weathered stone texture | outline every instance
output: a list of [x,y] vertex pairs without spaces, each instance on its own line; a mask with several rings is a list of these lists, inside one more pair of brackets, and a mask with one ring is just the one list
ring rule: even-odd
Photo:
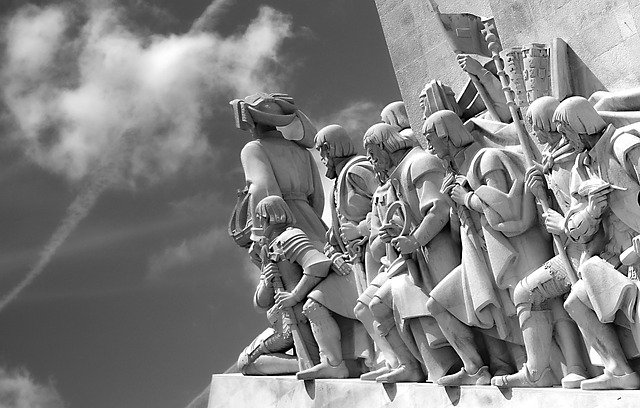
[[571,408],[575,407],[590,408],[602,407],[613,408],[637,408],[638,391],[593,391],[567,390],[560,388],[543,388],[539,389],[517,388],[510,390],[489,386],[442,387],[433,384],[415,383],[383,384],[363,381],[358,379],[298,381],[293,376],[285,377],[244,377],[240,375],[213,375],[208,408],[240,408],[251,407],[310,408],[314,407],[331,408],[362,408],[385,407],[418,408],[444,408],[448,407],[467,408],[491,407],[496,408]]
[[[637,30],[640,25],[640,0],[450,0],[439,2],[441,13],[470,13],[482,16],[494,16],[501,40],[504,47],[520,46],[535,42],[551,44],[553,38],[562,37],[571,49],[572,71],[578,81],[586,78],[597,79],[595,85],[587,89],[597,89],[600,81],[602,89],[616,90],[640,86],[640,37]],[[458,68],[453,53],[427,0],[375,0],[402,95],[405,101],[414,131],[419,131],[422,121],[422,114],[418,105],[417,95],[427,81],[438,78],[459,93],[467,81],[466,75]]]

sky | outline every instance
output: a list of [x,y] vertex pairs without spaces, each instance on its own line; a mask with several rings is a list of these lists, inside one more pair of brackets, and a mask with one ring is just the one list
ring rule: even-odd
[[4,0],[0,4],[0,212],[0,407],[172,408],[185,406],[208,384],[211,374],[226,370],[249,341],[267,326],[264,316],[254,311],[251,300],[259,272],[227,235],[226,228],[237,190],[245,184],[238,154],[251,135],[235,129],[229,101],[259,91],[290,93],[318,128],[335,122],[346,127],[355,141],[379,118],[380,109],[400,96],[373,1],[339,0],[214,0],[32,1]]

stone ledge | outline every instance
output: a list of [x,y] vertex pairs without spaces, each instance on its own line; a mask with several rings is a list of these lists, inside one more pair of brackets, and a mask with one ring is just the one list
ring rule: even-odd
[[442,387],[432,384],[421,383],[383,384],[361,381],[357,379],[334,380],[298,381],[292,376],[258,377],[243,376],[238,374],[213,375],[209,400],[209,408],[261,407],[296,408],[341,408],[345,407],[356,408],[396,407],[409,408],[442,408],[446,407],[467,408],[489,407],[499,408],[640,408],[640,391],[595,391],[565,390],[561,388],[532,389],[520,388],[510,390],[489,386]]

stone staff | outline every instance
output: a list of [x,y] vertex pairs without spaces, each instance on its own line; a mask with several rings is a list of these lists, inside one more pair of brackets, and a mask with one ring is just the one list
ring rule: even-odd
[[[488,43],[488,47],[491,52],[497,71],[507,102],[508,107],[515,125],[527,166],[530,167],[533,165],[533,156],[530,137],[522,122],[521,114],[514,100],[508,79],[505,73],[503,63],[500,57],[501,46],[496,35],[493,31],[494,27],[492,23],[494,19],[484,20],[485,34],[485,38]],[[567,273],[567,275],[572,284],[578,281],[577,275],[569,259],[566,254],[564,247],[558,235],[552,234],[554,245],[556,250],[559,255]],[[550,209],[546,194],[541,194],[538,200],[544,214]]]

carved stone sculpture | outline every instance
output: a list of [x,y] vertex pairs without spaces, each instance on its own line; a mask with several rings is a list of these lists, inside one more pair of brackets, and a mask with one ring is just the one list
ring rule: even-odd
[[[353,306],[356,300],[356,284],[353,275],[341,275],[331,270],[331,260],[323,253],[317,250],[302,230],[293,227],[296,218],[283,199],[277,196],[268,196],[260,202],[256,208],[256,214],[261,228],[255,229],[256,236],[261,237],[268,249],[269,262],[263,269],[266,290],[278,274],[282,275],[285,290],[275,293],[267,293],[255,298],[262,304],[274,298],[277,309],[295,308],[300,307],[303,301],[302,313],[308,320],[319,350],[319,362],[314,360],[315,366],[298,372],[297,377],[301,379],[328,378],[345,378],[350,374],[343,357],[341,327],[337,321],[338,315],[353,315]],[[293,269],[302,275],[294,286],[285,282],[283,268]]]
[[517,105],[521,109],[529,105],[529,101],[527,99],[527,91],[525,85],[523,73],[523,55],[521,47],[511,47],[500,52],[500,55],[504,62],[505,67],[504,68],[506,74],[509,78],[509,85],[514,95],[514,99]]
[[[551,371],[551,362],[554,327],[556,332],[556,339],[563,353],[568,373],[561,381],[564,388],[579,388],[581,381],[587,377],[587,372],[580,354],[582,341],[575,325],[562,307],[563,295],[570,291],[571,284],[561,258],[557,255],[517,284],[514,293],[514,299],[527,353],[527,361],[518,373],[492,379],[492,384],[502,387],[545,387],[554,385],[556,381]],[[557,203],[557,207],[544,214],[545,224],[549,233],[561,235],[566,242],[564,231],[564,215],[569,211],[570,199],[569,185],[570,172],[576,157],[575,149],[556,131],[553,121],[553,114],[559,103],[554,97],[543,96],[532,103],[527,112],[527,118],[540,145],[544,146],[542,168],[532,167],[527,171],[527,186],[537,196],[547,193],[545,180]],[[575,269],[578,265],[581,254],[581,248],[570,241],[565,249]]]
[[523,58],[523,73],[526,91],[526,96],[529,103],[531,103],[540,97],[550,95],[551,91],[549,50],[545,44],[534,43],[522,48]]
[[315,137],[315,144],[327,169],[326,176],[335,181],[330,200],[332,223],[325,253],[336,261],[341,261],[349,267],[357,286],[357,292],[345,299],[344,307],[353,311],[347,317],[357,318],[362,322],[369,335],[376,343],[380,349],[392,355],[391,349],[387,342],[374,331],[372,317],[368,307],[356,302],[356,298],[365,290],[369,282],[376,276],[380,265],[372,256],[369,246],[369,220],[367,216],[371,210],[371,198],[378,184],[372,167],[367,158],[356,154],[356,149],[344,128],[338,125],[329,125],[320,130]]
[[[394,195],[404,209],[403,222],[407,224],[400,235],[397,226],[390,222],[381,225],[379,235],[383,242],[392,244],[401,254],[387,270],[389,278],[376,293],[370,305],[381,332],[386,337],[396,352],[400,367],[377,379],[383,382],[418,381],[421,376],[411,358],[400,353],[404,349],[400,344],[400,339],[426,368],[430,379],[435,381],[450,370],[457,362],[455,354],[446,342],[426,308],[426,294],[458,263],[459,251],[449,232],[449,206],[446,197],[438,191],[445,171],[438,159],[418,147],[413,147],[413,141],[400,134],[395,127],[383,123],[374,125],[364,134],[364,144],[368,156],[377,171],[389,180]],[[426,262],[426,253],[437,253],[438,257],[432,257]]]
[[[636,357],[640,343],[637,328],[638,317],[635,306],[638,291],[637,268],[640,264],[637,257],[625,258],[626,264],[621,263],[621,256],[626,249],[632,247],[637,248],[636,237],[640,231],[638,201],[640,162],[640,135],[636,126],[616,129],[611,125],[607,126],[587,100],[581,97],[571,97],[561,103],[553,114],[558,129],[580,153],[572,170],[571,189],[573,199],[571,208],[567,216],[566,227],[570,239],[585,246],[584,260],[579,269],[581,280],[573,285],[571,293],[565,304],[566,309],[585,335],[587,342],[601,356],[604,366],[604,374],[581,383],[581,389],[640,389],[640,377],[628,364],[627,357]],[[622,311],[620,318],[630,327],[635,343],[631,349],[623,347],[612,324],[617,311]]]
[[326,229],[321,219],[324,205],[324,195],[319,173],[310,152],[304,147],[312,147],[307,143],[308,135],[294,135],[292,140],[286,139],[276,127],[288,125],[297,117],[303,119],[303,129],[309,132],[311,127],[306,117],[297,108],[292,98],[283,94],[268,94],[258,93],[247,97],[243,100],[232,101],[232,105],[236,108],[236,124],[240,129],[250,130],[255,139],[244,146],[241,156],[249,197],[248,210],[252,220],[255,224],[254,209],[259,201],[270,195],[277,195],[283,198],[297,219],[295,226],[303,230],[311,240],[320,248],[324,245]]
[[[432,151],[447,163],[453,174],[443,186],[444,191],[449,192],[457,207],[462,226],[463,254],[461,265],[450,274],[432,291],[428,306],[446,337],[462,359],[464,366],[460,372],[443,378],[438,382],[443,385],[488,384],[492,376],[479,353],[469,326],[495,330],[495,337],[521,343],[521,332],[513,326],[515,311],[512,296],[513,290],[518,282],[551,257],[551,247],[538,224],[534,198],[524,187],[524,166],[522,156],[503,149],[483,148],[483,140],[476,141],[453,112],[443,111],[431,115],[425,124],[424,131]],[[505,363],[499,363],[492,371],[504,374],[511,370]],[[496,348],[498,361],[502,352]]]

